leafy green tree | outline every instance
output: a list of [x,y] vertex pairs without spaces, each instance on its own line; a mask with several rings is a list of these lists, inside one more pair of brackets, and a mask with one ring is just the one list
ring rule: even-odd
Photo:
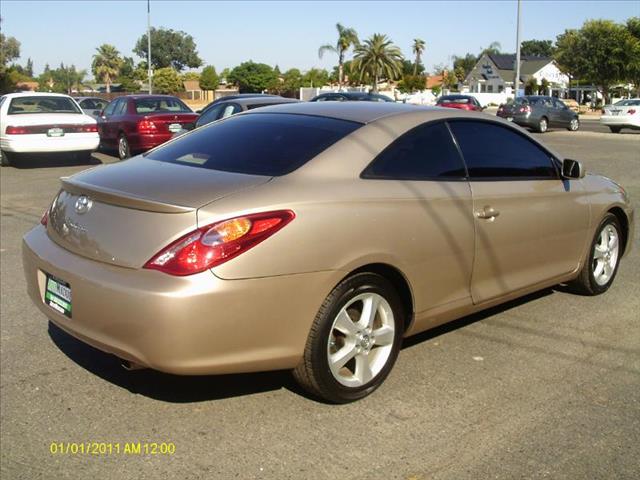
[[181,77],[183,81],[195,80],[199,81],[200,79],[200,74],[196,72],[187,72],[183,74],[182,73]]
[[526,81],[525,86],[525,94],[528,95],[537,95],[539,90],[539,88],[537,80],[535,77],[531,77]]
[[219,85],[220,79],[216,72],[215,68],[212,66],[206,66],[202,71],[199,81],[199,85],[202,90],[210,90],[215,91]]
[[174,69],[170,67],[157,69],[154,73],[153,77],[154,87],[154,91],[164,94],[174,94],[184,90],[183,82],[178,72]]
[[458,89],[458,85],[460,82],[455,72],[447,71],[443,73],[444,76],[443,81],[443,85],[449,90],[453,90],[457,91]]
[[426,76],[422,75],[404,75],[402,79],[398,84],[398,90],[403,93],[412,93],[418,91],[424,90],[426,87]]
[[28,58],[25,68],[24,74],[33,79],[33,73],[34,75],[33,68],[33,63],[31,59],[32,58]]
[[378,84],[381,79],[394,80],[400,77],[402,73],[402,65],[403,57],[400,50],[386,35],[376,33],[363,43],[358,45],[355,49],[354,62],[354,69],[360,74],[360,78],[367,76],[373,81],[372,86],[372,92],[378,92]]
[[556,43],[557,49],[555,57],[561,68],[572,76],[585,80],[595,85],[602,94],[606,103],[609,101],[609,92],[612,85],[629,78],[629,65],[637,62],[637,54],[640,50],[637,38],[624,26],[609,20],[589,20],[578,30],[567,30],[557,38]]
[[453,70],[458,72],[462,71],[463,73],[462,79],[458,78],[462,82],[472,70],[480,58],[470,53],[468,53],[463,57],[453,55]]
[[494,55],[498,55],[502,53],[501,48],[502,48],[500,43],[496,41],[494,41],[487,47],[483,49],[480,56],[485,55],[483,54]]
[[6,37],[4,34],[0,33],[0,93],[6,93],[11,92],[15,89],[16,85],[20,80],[20,73],[13,68],[7,68],[7,64],[20,57],[20,42],[13,37]]
[[543,77],[540,83],[540,91],[542,95],[548,95],[549,83],[549,81],[545,78]]
[[359,46],[359,41],[357,33],[353,28],[347,28],[337,22],[336,27],[338,34],[338,39],[335,45],[327,44],[320,47],[318,52],[319,58],[323,57],[324,53],[331,52],[338,55],[338,84],[340,89],[342,88],[344,76],[344,68],[345,56],[349,48]]
[[418,75],[418,67],[421,63],[421,56],[424,51],[426,47],[426,44],[424,40],[417,38],[413,40],[412,50],[415,55],[415,60],[413,70],[413,76]]
[[[197,68],[202,65],[202,61],[198,55],[195,42],[192,36],[182,31],[175,31],[171,29],[160,28],[158,29],[151,27],[151,64],[154,69],[171,67],[180,72],[186,67],[193,68]],[[133,50],[140,58],[147,59],[148,47],[147,34],[145,33],[138,40]]]
[[521,55],[530,56],[548,57],[552,57],[555,49],[551,40],[526,40],[521,43]]
[[140,91],[140,85],[137,80],[146,80],[147,76],[146,69],[146,64],[143,78],[137,79],[137,68],[132,57],[124,57],[122,65],[120,69],[119,76],[116,78],[114,83],[119,83],[122,91],[133,93]]
[[307,87],[321,87],[329,82],[329,75],[327,71],[323,69],[312,68],[305,73],[302,78],[302,86]]
[[627,20],[626,27],[631,36],[636,40],[630,42],[634,44],[633,50],[630,55],[631,59],[627,67],[627,80],[635,85],[637,91],[637,95],[640,96],[640,17],[632,17]]
[[111,85],[114,79],[119,75],[123,62],[118,50],[112,45],[104,44],[95,49],[98,53],[93,56],[92,67],[92,72],[95,78],[106,84],[106,90],[109,94],[111,90]]
[[283,76],[284,80],[281,86],[282,94],[286,96],[293,97],[297,97],[299,90],[303,85],[303,76],[299,69],[293,68],[286,71]]
[[402,73],[403,77],[407,75],[413,76],[415,71],[417,75],[422,75],[426,72],[423,63],[417,64],[408,59],[403,59],[402,64]]
[[266,64],[254,62],[250,60],[240,64],[231,71],[227,78],[228,81],[238,85],[240,93],[257,93],[274,88],[277,84],[277,77],[272,67]]

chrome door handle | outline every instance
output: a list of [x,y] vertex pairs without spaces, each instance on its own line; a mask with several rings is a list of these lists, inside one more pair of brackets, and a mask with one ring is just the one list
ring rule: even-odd
[[499,211],[489,206],[485,206],[481,211],[477,211],[476,213],[476,217],[482,219],[494,220],[496,217],[500,215]]

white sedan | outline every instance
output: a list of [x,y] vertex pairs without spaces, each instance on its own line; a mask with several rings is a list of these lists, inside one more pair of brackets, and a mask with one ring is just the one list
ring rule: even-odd
[[95,119],[83,113],[76,101],[68,95],[51,93],[25,92],[2,95],[0,99],[0,164],[6,167],[16,155],[28,153],[69,152],[75,155],[88,155],[99,147],[99,136]]
[[608,105],[603,108],[603,114],[600,118],[600,121],[603,125],[608,126],[613,133],[619,133],[622,128],[640,129],[640,98],[634,98],[621,100],[612,105]]

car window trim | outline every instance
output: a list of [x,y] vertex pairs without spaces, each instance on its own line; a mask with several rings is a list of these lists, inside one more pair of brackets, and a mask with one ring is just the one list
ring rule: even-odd
[[[454,135],[444,119],[436,119],[418,124],[406,131],[396,138],[372,159],[362,171],[359,176],[360,179],[367,180],[383,180],[387,181],[392,180],[402,181],[451,182],[469,182],[468,169]],[[435,125],[440,123],[444,123],[464,168],[465,177],[453,176],[395,176],[375,175],[367,172],[377,159],[390,149],[397,141],[406,135],[408,135],[419,128]]]
[[[447,124],[461,155],[467,171],[467,177],[470,182],[523,181],[548,180],[562,180],[560,173],[561,165],[561,161],[554,156],[546,147],[530,138],[525,134],[510,124],[506,124],[488,119],[466,118],[446,119]],[[489,177],[472,177],[469,175],[468,166],[454,133],[449,126],[449,122],[458,122],[461,121],[470,121],[490,124],[505,128],[515,133],[543,151],[548,157],[556,175],[555,177],[545,176],[511,176]]]

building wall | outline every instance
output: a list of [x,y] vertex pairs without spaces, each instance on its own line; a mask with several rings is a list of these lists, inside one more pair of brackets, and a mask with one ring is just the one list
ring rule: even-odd
[[[469,91],[475,93],[503,93],[506,88],[505,81],[500,77],[497,67],[486,53],[479,60],[466,78],[465,82],[469,87]],[[483,76],[487,77],[485,80]]]
[[532,75],[537,81],[539,85],[543,78],[544,78],[549,82],[564,89],[567,88],[569,81],[569,77],[561,72],[555,63],[556,62],[551,62],[537,72]]

